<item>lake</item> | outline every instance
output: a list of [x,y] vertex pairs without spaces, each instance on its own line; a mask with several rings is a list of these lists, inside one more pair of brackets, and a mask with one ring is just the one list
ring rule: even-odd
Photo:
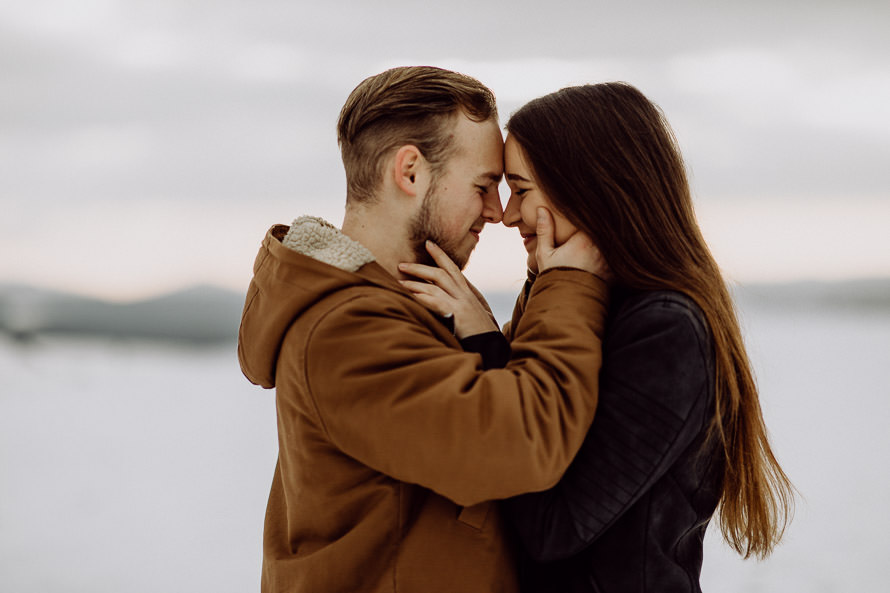
[[[277,450],[273,393],[250,385],[240,373],[233,348],[194,348],[121,341],[88,341],[54,338],[22,345],[0,340],[0,590],[18,593],[208,591],[216,593],[258,591],[263,516]],[[890,581],[890,564],[885,560],[890,519],[886,501],[890,498],[890,435],[890,315],[875,313],[747,306],[741,317],[760,386],[763,408],[776,453],[802,495],[784,543],[768,561],[741,561],[721,541],[714,525],[709,530],[702,581],[704,591],[714,593],[884,591]],[[495,310],[502,322],[506,317],[506,305]]]

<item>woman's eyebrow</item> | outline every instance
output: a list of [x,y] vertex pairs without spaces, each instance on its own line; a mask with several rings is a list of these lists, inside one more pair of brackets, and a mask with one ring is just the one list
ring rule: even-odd
[[512,173],[508,173],[506,176],[508,180],[515,181],[519,181],[530,182],[530,180],[523,177],[517,174]]

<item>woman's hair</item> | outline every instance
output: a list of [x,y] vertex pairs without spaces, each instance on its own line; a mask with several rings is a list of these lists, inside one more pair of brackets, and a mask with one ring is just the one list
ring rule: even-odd
[[757,390],[731,297],[696,222],[683,161],[672,131],[661,110],[634,87],[623,82],[570,87],[531,101],[512,115],[506,127],[522,148],[537,181],[558,211],[591,237],[606,259],[618,285],[639,289],[668,289],[685,293],[700,306],[711,330],[716,358],[716,413],[708,435],[719,439],[725,460],[722,493],[719,510],[721,528],[727,542],[742,555],[766,557],[781,538],[793,508],[793,487],[771,451],[760,407]]
[[337,129],[339,143],[347,180],[347,201],[362,202],[372,201],[383,176],[382,167],[390,152],[406,144],[415,145],[429,163],[435,175],[440,172],[453,147],[452,128],[455,114],[461,112],[474,121],[497,120],[497,109],[492,91],[475,79],[464,74],[429,66],[414,66],[394,68],[365,79],[350,94],[340,113]]

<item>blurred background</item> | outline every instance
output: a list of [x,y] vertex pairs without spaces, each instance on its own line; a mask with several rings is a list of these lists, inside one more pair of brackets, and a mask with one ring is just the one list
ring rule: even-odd
[[[873,1],[747,2],[368,2],[105,0],[0,3],[0,591],[19,591],[258,590],[263,513],[277,451],[273,394],[248,385],[234,357],[234,336],[254,256],[267,227],[310,213],[340,224],[346,190],[335,137],[336,118],[347,95],[361,79],[395,65],[430,64],[464,71],[492,87],[504,122],[522,103],[566,85],[613,80],[630,81],[664,109],[687,160],[700,224],[736,295],[776,452],[802,494],[785,542],[769,561],[741,561],[710,530],[702,582],[706,591],[880,591],[890,577],[886,554],[890,396],[890,3]],[[524,277],[525,252],[515,231],[489,226],[466,272],[504,321]]]

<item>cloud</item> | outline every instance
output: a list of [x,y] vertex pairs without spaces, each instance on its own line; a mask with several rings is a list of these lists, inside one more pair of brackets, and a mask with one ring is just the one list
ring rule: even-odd
[[699,201],[744,201],[756,196],[850,200],[890,199],[890,39],[890,4],[862,2],[767,3],[759,2],[592,4],[588,2],[454,2],[447,5],[396,1],[311,3],[270,0],[251,2],[128,2],[39,0],[0,6],[0,205],[12,212],[11,201],[32,204],[4,227],[33,228],[62,210],[96,211],[98,205],[123,204],[111,209],[126,222],[125,207],[183,203],[193,215],[212,207],[230,213],[288,202],[295,215],[343,199],[344,184],[334,130],[339,110],[350,90],[365,77],[393,65],[419,62],[460,69],[490,85],[499,97],[502,119],[529,99],[570,84],[618,79],[633,83],[663,107],[681,142]]

